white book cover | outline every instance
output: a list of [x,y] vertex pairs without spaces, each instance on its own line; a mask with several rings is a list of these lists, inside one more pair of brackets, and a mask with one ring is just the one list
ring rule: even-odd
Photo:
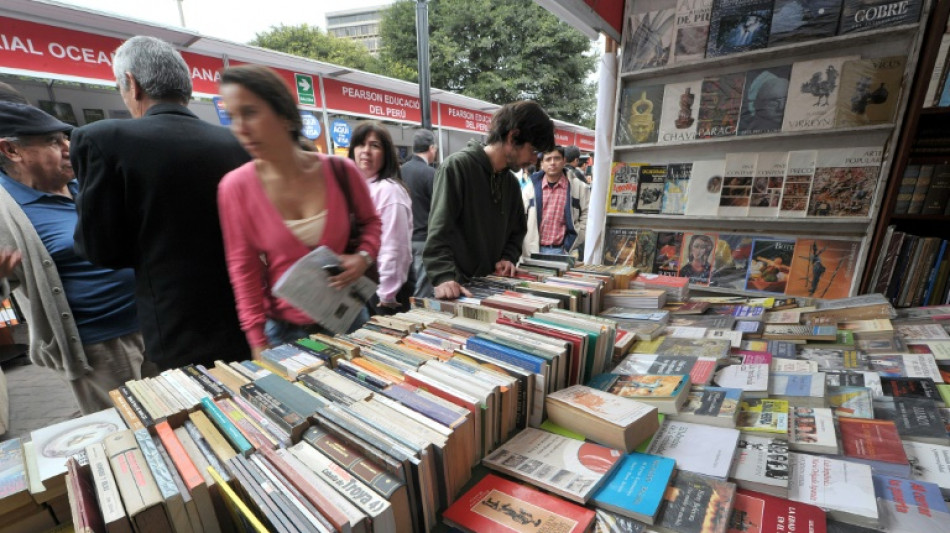
[[687,197],[685,216],[716,216],[718,213],[720,197],[722,189],[725,160],[701,160],[693,162]]
[[840,79],[844,62],[860,58],[856,56],[842,56],[797,62],[793,64],[789,82],[789,88],[782,131],[797,131],[830,129],[834,127],[837,110],[838,95],[840,88]]
[[798,445],[821,446],[836,453],[838,446],[833,413],[831,408],[791,407],[788,437],[790,447],[795,450]]
[[508,441],[502,444],[482,461],[486,466],[525,481],[579,503],[585,503],[606,479],[623,456],[623,452],[595,444],[577,440],[529,427]]
[[752,185],[758,154],[753,152],[731,153],[726,154],[722,191],[720,198],[718,216],[747,216],[749,212],[750,199],[752,191]]
[[907,342],[911,344],[915,341],[934,340],[950,340],[950,336],[941,325],[933,323],[920,324],[906,323],[899,323],[894,326],[896,330],[903,338]]
[[945,382],[936,363],[931,354],[893,354],[889,355],[869,355],[868,360],[870,369],[885,377],[932,378],[936,384]]
[[778,217],[801,218],[807,215],[808,204],[817,163],[817,150],[789,151]]
[[705,338],[707,329],[703,327],[685,326],[670,326],[666,328],[665,334],[670,337],[677,338],[700,339]]
[[88,445],[101,441],[107,436],[118,431],[126,429],[126,425],[117,411],[112,407],[104,410],[35,430],[30,435],[36,452],[39,481],[44,482],[67,472],[66,461],[70,456],[84,452]]
[[836,518],[835,511],[859,518],[862,522],[877,523],[879,516],[872,479],[871,467],[867,465],[826,457],[795,453],[790,453],[791,468],[788,499],[821,507],[829,510],[831,518]]
[[789,458],[788,441],[784,438],[759,436],[755,435],[742,435],[738,441],[737,450],[730,469],[729,477],[736,481],[742,488],[753,488],[744,486],[745,483],[753,483],[781,489],[780,493],[784,495],[787,489],[789,480]]
[[770,396],[782,396],[799,397],[822,398],[825,394],[825,381],[824,374],[819,372],[811,373],[786,373],[772,372],[769,377],[769,392]]
[[722,479],[728,476],[740,434],[739,430],[684,422],[666,420],[652,439],[646,453],[668,457],[675,460],[677,468]]
[[749,209],[749,216],[762,217],[778,217],[788,157],[788,152],[763,152],[758,154],[753,180],[753,186]]
[[706,333],[704,338],[717,339],[725,339],[730,341],[731,347],[737,349],[741,347],[743,335],[742,331],[719,329],[709,329]]
[[815,361],[811,361],[774,357],[770,365],[770,372],[791,373],[814,373],[819,371],[818,365]]
[[739,365],[728,365],[716,372],[714,381],[718,386],[728,388],[737,388],[742,390],[747,393],[767,393],[769,385],[769,364],[743,364]]
[[908,460],[911,466],[911,473],[912,479],[926,481],[938,485],[945,497],[950,496],[950,446],[941,445],[905,440],[903,446]]
[[652,413],[656,417],[656,407],[630,399],[624,398],[582,385],[575,385],[547,395],[547,401],[562,403],[590,414],[597,418],[602,419],[618,426],[625,427]]
[[676,142],[683,142],[694,141],[696,138],[699,108],[699,97],[702,83],[702,79],[688,82],[669,84],[665,86],[657,144],[668,144]]
[[705,56],[713,0],[678,0],[677,2],[672,62],[677,63],[683,63],[702,60]]

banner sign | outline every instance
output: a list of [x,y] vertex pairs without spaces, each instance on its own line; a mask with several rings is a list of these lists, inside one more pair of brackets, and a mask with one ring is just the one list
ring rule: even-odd
[[595,148],[595,140],[593,135],[589,135],[577,133],[575,137],[575,144],[579,147],[582,152],[593,152]]
[[440,123],[442,127],[458,129],[484,134],[488,133],[492,116],[492,114],[470,110],[447,104],[442,104]]
[[370,116],[382,119],[419,123],[421,119],[421,107],[419,98],[326,78],[324,78],[324,89],[326,100],[326,106],[328,110],[359,115]]
[[555,128],[554,137],[555,135],[555,144],[566,147],[574,143],[574,133],[566,130]]

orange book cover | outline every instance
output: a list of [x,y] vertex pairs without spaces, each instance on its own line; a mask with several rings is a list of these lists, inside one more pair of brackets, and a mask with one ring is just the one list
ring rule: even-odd
[[792,257],[791,268],[788,279],[785,294],[792,296],[803,296],[826,299],[837,299],[851,296],[851,289],[854,279],[860,242],[848,240],[818,239],[799,238],[796,243]]
[[117,388],[109,392],[109,394],[116,409],[131,429],[136,430],[145,428],[145,426],[136,414],[125,398]]
[[155,425],[155,431],[165,448],[180,474],[184,483],[189,490],[193,490],[198,485],[204,484],[204,478],[197,469],[171,428],[167,421],[163,421]]

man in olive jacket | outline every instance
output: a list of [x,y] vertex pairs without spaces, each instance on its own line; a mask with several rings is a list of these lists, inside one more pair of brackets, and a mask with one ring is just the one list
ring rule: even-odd
[[537,102],[521,101],[503,106],[492,118],[487,144],[471,141],[466,148],[446,158],[436,174],[428,232],[423,258],[428,275],[434,287],[436,298],[456,298],[461,294],[470,294],[460,285],[472,278],[494,273],[505,276],[513,276],[527,228],[520,187],[511,171],[535,162],[537,152],[550,150],[554,143],[554,124]]

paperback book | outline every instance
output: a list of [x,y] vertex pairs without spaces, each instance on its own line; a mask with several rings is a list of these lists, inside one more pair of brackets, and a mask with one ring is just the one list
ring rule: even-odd
[[666,491],[665,504],[657,521],[657,529],[662,532],[687,533],[723,533],[727,531],[736,491],[736,486],[730,482],[686,471],[679,471],[673,480],[670,489]]
[[607,209],[608,213],[620,213],[625,214],[634,212],[636,204],[639,172],[641,165],[621,162],[613,162],[611,170],[610,199]]
[[787,440],[783,438],[753,435],[743,435],[738,442],[738,448],[730,473],[730,478],[734,480],[740,488],[757,491],[783,498],[788,497],[789,469],[789,449]]
[[752,191],[750,199],[749,216],[760,217],[776,217],[779,213],[780,203],[784,182],[788,157],[788,152],[763,152],[758,155],[754,174]]
[[801,218],[807,215],[808,202],[811,194],[811,189],[817,162],[817,150],[789,151],[779,213],[778,217]]
[[687,199],[687,193],[691,176],[691,163],[676,163],[667,165],[667,174],[665,182],[662,202],[661,213],[671,215],[684,215]]
[[663,203],[663,197],[667,175],[667,165],[645,165],[640,168],[638,184],[638,194],[636,208],[636,212],[646,214],[659,214]]
[[506,533],[525,533],[543,531],[556,531],[566,533],[581,533],[589,531],[594,518],[594,512],[576,504],[571,503],[524,485],[512,482],[489,473],[484,478],[452,504],[442,515],[446,523],[467,532],[496,531]]
[[706,44],[708,39],[709,25],[712,10],[713,0],[677,0],[674,42],[673,63],[683,63],[701,60],[705,57]]
[[734,429],[708,426],[677,421],[666,420],[660,427],[647,448],[645,453],[667,457],[675,460],[678,469],[725,480],[728,475],[739,438],[739,431]]
[[836,35],[842,4],[841,0],[775,0],[768,47],[770,47],[830,37]]
[[789,295],[830,299],[846,297],[850,295],[855,276],[857,258],[860,242],[844,240],[799,238],[796,243],[791,262],[791,270],[785,293]]
[[596,492],[619,462],[622,456],[619,451],[595,444],[580,441],[532,428],[528,428],[500,446],[496,450],[482,460],[486,467],[512,476],[554,493],[569,500],[584,504]]
[[839,451],[833,415],[831,408],[823,408],[801,407],[795,406],[790,409],[789,438],[788,442],[791,449],[797,451],[835,455]]
[[836,127],[850,127],[889,123],[893,122],[902,84],[906,61],[906,56],[892,56],[871,59],[853,60],[845,62],[841,79],[841,87],[837,108]]
[[664,87],[663,107],[658,139],[658,144],[665,144],[694,141],[696,137],[702,84],[701,80],[669,84]]
[[675,9],[665,9],[650,12],[628,14],[623,43],[622,72],[633,72],[648,68],[655,68],[664,66],[670,63],[675,22]]
[[698,233],[684,233],[684,245],[682,249],[681,266],[678,275],[689,279],[689,283],[708,287],[713,270],[714,253],[716,248],[717,234],[713,233],[702,234]]
[[617,145],[632,145],[657,142],[658,137],[658,129],[661,117],[664,85],[649,85],[625,84],[621,91],[616,140]]
[[745,290],[785,294],[796,240],[792,240],[776,238],[756,238],[753,245],[746,283]]
[[821,457],[804,454],[790,453],[790,462],[789,499],[825,508],[828,512],[828,517],[853,524],[875,528],[879,525],[879,515],[873,487],[871,468],[869,466],[827,457]]
[[719,206],[719,199],[722,191],[725,166],[725,160],[699,160],[692,163],[685,214],[689,216],[704,216],[717,215]]
[[880,524],[883,530],[896,533],[945,532],[950,531],[950,512],[938,486],[929,482],[893,476],[875,474],[872,479],[880,510]]
[[821,217],[867,217],[878,180],[883,150],[876,147],[860,147],[847,149],[819,150],[808,210],[808,216]]
[[773,5],[772,0],[716,0],[713,7],[706,53],[706,57],[709,58],[764,48],[768,45]]
[[732,136],[736,133],[742,106],[742,98],[745,79],[745,73],[735,73],[731,74],[709,77],[705,78],[702,83],[697,132],[697,138],[701,139]]
[[923,2],[922,0],[906,0],[895,2],[888,0],[845,0],[838,33],[843,34],[906,24],[916,23],[919,19]]
[[591,501],[593,506],[604,509],[650,524],[654,523],[667,488],[674,472],[675,461],[665,457],[633,452],[625,455],[618,466],[600,490],[595,493]]
[[745,153],[730,153],[726,155],[723,188],[721,193],[718,214],[720,216],[744,216],[748,214],[752,185],[758,154],[753,152]]
[[741,112],[737,135],[754,135],[781,131],[789,87],[789,81],[792,65],[781,66],[751,70],[746,73]]
[[716,248],[714,266],[709,285],[713,287],[731,288],[740,290],[744,289],[754,239],[753,235],[719,233]]
[[683,232],[676,232],[662,231],[656,233],[656,240],[655,253],[653,265],[649,272],[666,276],[678,276],[683,236]]
[[702,387],[692,387],[685,403],[678,414],[671,415],[671,419],[720,427],[733,428],[737,425],[738,405],[742,396],[742,389],[704,386]]
[[852,59],[860,59],[853,56],[836,57],[810,60],[796,63],[792,66],[789,82],[789,89],[783,124],[782,131],[797,131],[831,129],[835,126],[841,73],[845,62]]

